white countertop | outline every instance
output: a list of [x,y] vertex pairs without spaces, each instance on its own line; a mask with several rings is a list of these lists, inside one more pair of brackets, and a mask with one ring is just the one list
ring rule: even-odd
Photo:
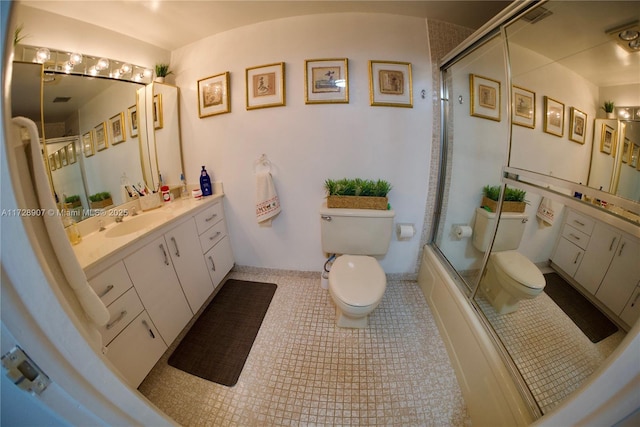
[[165,226],[188,214],[211,205],[224,196],[221,192],[198,200],[191,198],[175,200],[169,203],[165,203],[162,207],[140,213],[134,217],[124,216],[123,224],[130,220],[149,216],[149,225],[131,233],[116,237],[106,237],[109,231],[121,225],[111,221],[104,231],[95,231],[82,236],[82,241],[73,247],[77,260],[85,271],[106,257],[132,244],[161,227]]

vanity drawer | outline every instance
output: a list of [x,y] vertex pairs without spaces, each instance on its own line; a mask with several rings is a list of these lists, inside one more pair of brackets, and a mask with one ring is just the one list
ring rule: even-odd
[[583,249],[586,249],[587,245],[589,241],[590,237],[589,235],[567,224],[563,227],[562,236],[578,246]]
[[198,234],[201,234],[218,222],[223,219],[223,210],[222,203],[218,202],[204,211],[195,216],[196,226],[197,226]]
[[110,318],[108,323],[100,328],[103,339],[103,344],[107,345],[134,319],[144,310],[143,306],[134,288],[132,288],[107,307],[110,314]]
[[589,217],[583,215],[572,210],[569,210],[567,216],[565,223],[584,233],[590,236],[593,230],[595,224],[595,220]]
[[203,253],[206,253],[208,251],[227,234],[227,231],[225,221],[220,221],[204,233],[200,235],[200,241]]
[[101,273],[89,280],[89,284],[100,298],[106,306],[108,306],[125,292],[133,286],[132,282],[123,263],[122,262],[118,262]]

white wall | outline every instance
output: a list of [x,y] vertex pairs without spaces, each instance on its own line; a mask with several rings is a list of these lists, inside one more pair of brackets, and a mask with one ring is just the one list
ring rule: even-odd
[[[432,124],[432,99],[419,97],[422,89],[431,94],[431,77],[426,22],[421,19],[391,15],[367,14],[328,14],[281,19],[232,30],[200,41],[173,52],[171,62],[181,94],[181,127],[186,180],[191,184],[198,182],[201,166],[205,165],[213,179],[223,181],[226,195],[227,217],[237,264],[259,267],[319,271],[326,257],[321,250],[319,209],[325,196],[323,184],[327,178],[357,177],[388,180],[393,186],[389,198],[398,222],[415,223],[417,231],[422,228],[425,206]],[[349,59],[350,104],[304,105],[304,59],[345,58]],[[413,63],[414,108],[373,107],[369,105],[368,60],[403,61]],[[249,111],[245,110],[245,68],[282,61],[286,64],[286,106]],[[258,227],[255,217],[255,188],[254,163],[264,152],[272,163],[272,172],[282,206],[282,212],[273,222],[273,228]],[[197,80],[230,70],[231,113],[198,119]],[[414,273],[420,241],[417,236],[407,242],[399,242],[394,238],[388,253],[381,263],[387,273]]]

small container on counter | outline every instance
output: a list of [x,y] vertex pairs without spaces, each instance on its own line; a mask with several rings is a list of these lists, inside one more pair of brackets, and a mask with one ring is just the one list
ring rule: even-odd
[[167,185],[161,187],[162,200],[165,202],[170,202],[171,200],[171,194],[169,190],[169,186],[165,186]]
[[191,195],[192,193],[192,197],[197,200],[201,200],[203,196],[202,191],[199,189],[193,189]]

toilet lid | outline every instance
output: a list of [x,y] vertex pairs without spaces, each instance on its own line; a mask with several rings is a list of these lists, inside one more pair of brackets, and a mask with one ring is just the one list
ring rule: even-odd
[[363,307],[373,305],[381,299],[384,293],[386,285],[386,277],[384,272],[375,258],[367,256],[342,255],[335,260],[331,268],[329,275],[329,285],[334,296],[338,298],[344,303],[352,306]]
[[546,282],[544,277],[536,265],[523,255],[516,251],[506,251],[502,252],[495,252],[491,255],[497,266],[506,273],[510,277],[522,285],[532,289],[544,289]]

